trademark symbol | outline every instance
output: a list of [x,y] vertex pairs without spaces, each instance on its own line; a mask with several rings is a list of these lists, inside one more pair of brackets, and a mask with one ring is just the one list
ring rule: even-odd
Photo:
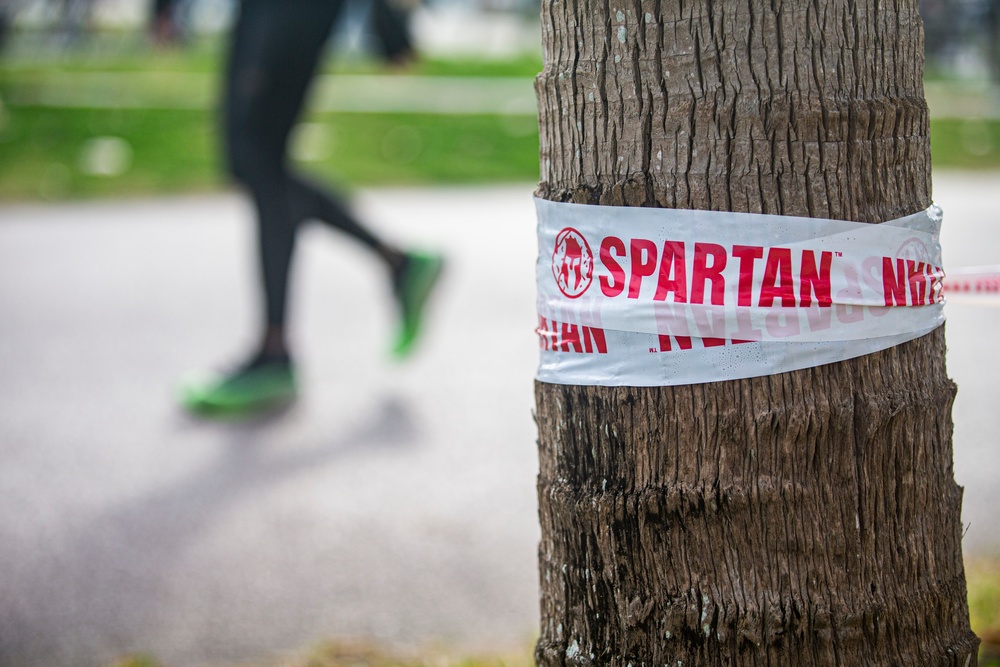
[[649,353],[657,353],[658,351],[656,348],[652,347],[649,348]]
[[838,257],[843,257],[843,253],[839,251],[838,251],[834,254]]

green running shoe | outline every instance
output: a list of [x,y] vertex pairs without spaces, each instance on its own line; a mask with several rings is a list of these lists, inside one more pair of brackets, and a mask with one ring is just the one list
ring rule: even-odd
[[436,254],[408,253],[404,264],[395,278],[395,294],[400,307],[400,320],[399,327],[392,350],[393,356],[400,360],[407,357],[412,351],[420,332],[425,306],[440,276],[444,262],[442,257]]
[[181,402],[185,408],[194,413],[205,416],[247,416],[283,406],[293,401],[297,393],[294,371],[289,361],[256,361],[228,375],[186,383],[181,389]]

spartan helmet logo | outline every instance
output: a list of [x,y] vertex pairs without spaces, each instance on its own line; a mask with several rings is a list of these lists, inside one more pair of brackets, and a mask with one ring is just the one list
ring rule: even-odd
[[556,238],[552,261],[553,274],[560,291],[568,298],[577,298],[586,292],[592,282],[593,264],[593,256],[589,245],[584,237],[577,230],[568,227],[560,231]]

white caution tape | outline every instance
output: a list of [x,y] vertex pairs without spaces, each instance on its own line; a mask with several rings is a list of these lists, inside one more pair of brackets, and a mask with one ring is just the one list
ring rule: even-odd
[[541,358],[539,380],[560,384],[648,386],[680,385],[768,375],[835,362],[885,349],[927,333],[944,323],[940,237],[941,211],[937,207],[879,225],[834,220],[721,212],[566,204],[537,199],[539,249],[537,277]]

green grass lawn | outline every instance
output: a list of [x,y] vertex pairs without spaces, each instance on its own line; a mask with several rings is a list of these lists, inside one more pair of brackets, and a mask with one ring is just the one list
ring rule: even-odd
[[[62,56],[16,49],[0,63],[0,201],[66,199],[205,191],[223,187],[215,114],[211,108],[217,71],[224,45],[218,40],[200,41],[187,50],[159,52],[145,47],[139,36],[105,35],[80,52]],[[328,112],[307,117],[296,142],[298,160],[303,168],[348,187],[405,184],[489,183],[538,180],[538,137],[534,116],[497,114],[339,113]],[[931,124],[934,169],[1000,169],[1000,120],[934,119]],[[77,73],[109,73],[137,77],[123,88],[154,101],[153,108],[66,108],[35,101],[38,90],[56,90]],[[541,68],[540,55],[529,54],[504,60],[426,59],[405,72],[413,76],[523,78],[527,83]],[[373,62],[355,59],[331,59],[324,68],[328,73],[375,74],[381,71]],[[198,101],[189,109],[156,108],[171,97]],[[163,90],[172,81],[179,89]],[[102,86],[98,77],[87,85]]]
[[969,593],[970,620],[973,629],[982,641],[980,649],[979,667],[1000,667],[1000,558],[990,560],[973,560],[967,564],[967,581]]
[[[223,186],[214,113],[209,110],[118,109],[77,109],[9,106],[0,110],[0,200],[61,199],[203,191]],[[295,143],[302,167],[348,186],[407,184],[483,183],[538,180],[538,131],[533,116],[378,113],[374,114],[327,113],[308,116]],[[1000,169],[1000,121],[936,120],[932,122],[932,150],[935,169]]]
[[[223,185],[214,113],[204,110],[109,110],[9,107],[0,116],[0,200],[60,199],[103,196],[173,193],[213,189]],[[395,184],[479,183],[537,180],[538,162],[537,130],[533,116],[329,113],[309,116],[292,143],[303,169],[351,186]]]
[[[216,114],[211,104],[224,45],[218,39],[201,41],[184,50],[158,51],[148,49],[135,36],[109,34],[97,37],[81,50],[65,56],[21,46],[0,62],[0,200],[48,200],[204,191],[223,187]],[[534,116],[497,114],[457,115],[407,113],[327,113],[307,116],[294,143],[301,167],[347,186],[397,184],[485,183],[538,180],[538,128]],[[68,108],[43,104],[11,102],[47,90],[55,90],[78,74],[113,73],[137,78],[123,90],[152,100],[151,108]],[[528,54],[503,60],[425,59],[394,75],[485,78],[514,77],[529,81],[541,68],[540,55]],[[323,68],[327,73],[376,74],[383,71],[373,61],[331,58]],[[167,81],[179,87],[166,93],[192,103],[190,109],[162,109]],[[109,93],[97,91],[98,98],[113,97],[122,86]],[[176,74],[197,76],[178,79]],[[22,39],[30,44],[31,34]]]

